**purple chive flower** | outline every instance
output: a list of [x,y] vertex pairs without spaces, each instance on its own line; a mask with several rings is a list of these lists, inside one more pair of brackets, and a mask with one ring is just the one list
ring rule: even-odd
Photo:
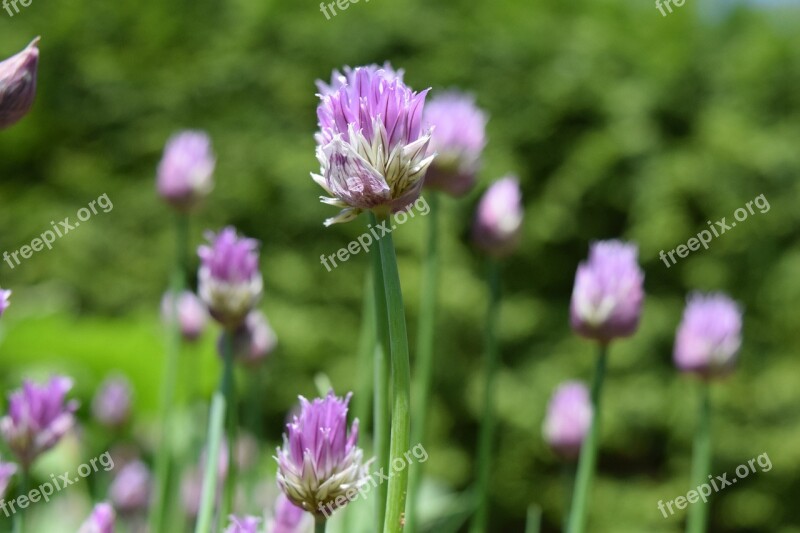
[[162,198],[175,207],[181,210],[190,210],[206,197],[213,187],[212,177],[216,162],[211,147],[211,141],[207,134],[201,131],[182,131],[172,136],[167,142],[162,159],[159,164],[157,172],[157,189]]
[[557,453],[566,458],[573,458],[577,457],[582,443],[590,428],[592,417],[592,408],[588,389],[583,383],[575,381],[569,381],[560,385],[553,394],[549,404],[543,426],[543,435],[549,446]]
[[202,263],[199,272],[199,295],[208,307],[212,316],[226,328],[233,330],[240,326],[261,297],[263,286],[263,281],[259,270],[258,241],[248,238],[238,237],[234,228],[228,227],[217,234],[207,232],[206,237],[210,242],[210,246],[199,246],[198,253]]
[[[234,353],[238,361],[248,366],[255,366],[264,360],[275,348],[277,344],[277,338],[266,317],[261,311],[255,310],[249,313],[244,322],[236,331],[233,338],[234,348]],[[222,353],[222,336],[219,340],[219,353]]]
[[10,305],[9,299],[12,291],[10,290],[6,290],[0,289],[0,316],[2,316],[5,311]]
[[225,529],[225,533],[257,533],[259,524],[261,521],[258,517],[248,516],[241,518],[231,515],[230,518],[231,522],[229,526]]
[[305,530],[302,528],[305,517],[309,515],[301,508],[295,505],[287,498],[285,494],[280,493],[275,503],[275,510],[270,532],[273,533],[300,533]]
[[108,503],[103,502],[96,505],[88,519],[83,524],[77,533],[114,533],[115,529],[115,522],[116,516],[113,507]]
[[130,415],[132,391],[129,381],[122,377],[110,377],[103,381],[93,399],[92,406],[92,411],[95,418],[102,424],[109,427],[116,428],[125,424],[128,420]]
[[435,156],[427,153],[432,131],[422,129],[422,113],[428,89],[418,93],[403,84],[403,71],[394,71],[388,64],[382,68],[375,65],[351,69],[345,67],[345,75],[334,70],[331,86],[318,81],[320,103],[317,109],[319,130],[315,137],[317,144],[316,154],[321,166],[320,174],[312,174],[313,180],[324,189],[330,197],[322,197],[323,202],[343,209],[338,215],[325,221],[325,226],[352,220],[362,211],[371,210],[383,214],[401,211],[418,198],[426,171]]
[[733,369],[741,343],[742,311],[734,301],[724,294],[692,294],[688,299],[682,320],[677,330],[674,351],[674,361],[679,370],[698,374],[707,378],[726,374]]
[[38,36],[22,51],[0,63],[0,130],[10,127],[23,118],[29,111],[33,103],[36,93],[37,71],[39,55],[38,45],[39,41]]
[[151,492],[151,474],[145,463],[140,460],[135,460],[122,467],[113,480],[109,488],[109,496],[115,508],[124,513],[133,513],[145,509],[148,505]]
[[577,270],[571,302],[570,312],[572,328],[582,336],[605,343],[615,338],[631,336],[638,327],[644,295],[643,285],[645,276],[637,263],[637,249],[635,245],[616,240],[594,242],[591,246],[588,261],[580,264]]
[[[197,340],[202,334],[206,326],[208,319],[208,311],[204,303],[191,291],[182,291],[178,297],[177,302],[177,316],[183,338],[187,341],[191,342]],[[173,318],[173,295],[170,291],[163,296],[161,306],[162,320],[168,325],[172,323]]]
[[16,473],[17,469],[16,464],[9,462],[4,462],[0,461],[0,499],[3,498],[10,482],[12,476]]
[[467,193],[475,184],[482,153],[486,143],[485,128],[488,116],[476,105],[473,96],[457,92],[448,92],[434,98],[425,106],[424,123],[435,129],[431,141],[431,150],[438,154],[432,163],[425,178],[424,186],[430,189],[440,190],[457,197]]
[[354,420],[348,436],[347,425],[348,404],[352,394],[348,394],[343,400],[331,392],[323,399],[315,399],[312,403],[300,396],[301,412],[287,426],[283,447],[278,449],[276,459],[278,463],[277,481],[279,486],[291,502],[316,516],[328,515],[339,506],[335,500],[351,489],[357,489],[367,482],[368,466],[362,465],[363,451],[357,447],[358,431],[358,420]]
[[54,376],[45,384],[41,385],[25,380],[21,389],[12,392],[9,397],[9,413],[0,420],[0,430],[9,447],[18,457],[24,469],[28,468],[39,455],[55,446],[59,441],[74,425],[74,413],[78,406],[76,401],[65,402],[66,393],[72,388],[72,379],[61,376]]
[[484,194],[479,203],[473,229],[473,239],[477,246],[493,256],[504,256],[511,252],[516,246],[523,219],[523,209],[521,201],[521,193],[517,177],[508,176],[493,183]]

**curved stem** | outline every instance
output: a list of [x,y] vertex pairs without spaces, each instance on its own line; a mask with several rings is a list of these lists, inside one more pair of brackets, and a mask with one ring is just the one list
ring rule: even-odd
[[[416,370],[413,393],[414,407],[411,442],[415,445],[422,443],[425,437],[430,397],[434,371],[434,337],[438,282],[438,206],[439,194],[431,191],[428,195],[430,211],[427,217],[428,223],[428,232],[422,277],[420,313],[419,314]],[[409,485],[410,499],[406,516],[407,530],[413,533],[417,532],[417,519],[419,508],[423,463],[414,462],[410,466],[410,478]]]
[[487,281],[489,292],[489,303],[486,320],[485,339],[486,366],[485,371],[485,381],[483,395],[483,417],[479,437],[478,452],[477,509],[470,528],[471,533],[482,533],[486,531],[488,522],[488,496],[490,483],[492,448],[495,422],[493,400],[498,359],[496,337],[496,325],[500,302],[500,266],[495,259],[489,258],[487,266]]
[[[398,459],[405,462],[404,454],[410,448],[410,363],[404,310],[399,275],[393,241],[390,233],[379,238],[379,244],[384,282],[391,358],[392,404],[390,447],[390,459],[393,463]],[[401,533],[404,528],[404,517],[408,485],[408,468],[391,470],[392,475],[388,482],[388,490],[386,512],[384,523],[384,533]]]
[[602,390],[606,368],[608,348],[606,343],[600,343],[599,350],[591,391],[591,398],[593,413],[590,430],[581,447],[572,505],[567,529],[568,533],[582,533],[586,528],[589,493],[596,466],[600,430],[601,414],[601,402]]
[[[709,385],[707,381],[703,381],[700,385],[700,400],[698,406],[698,424],[695,435],[692,466],[692,484],[697,487],[707,482],[707,477],[710,472],[712,460],[710,434],[710,396]],[[689,507],[687,519],[687,533],[703,533],[707,530],[708,503],[699,502]]]
[[149,518],[151,531],[159,531],[163,530],[164,513],[169,501],[169,481],[172,458],[172,445],[171,441],[173,408],[181,347],[181,331],[178,316],[178,297],[185,287],[185,271],[188,260],[187,254],[189,222],[187,214],[180,213],[176,214],[176,261],[170,285],[171,303],[170,315],[171,319],[168,329],[164,375],[162,381],[160,413],[160,437],[161,441],[155,460],[155,469],[156,481],[154,489],[153,505]]
[[[389,383],[390,377],[389,362],[390,346],[387,317],[386,296],[384,286],[384,276],[382,264],[380,247],[376,246],[371,252],[373,280],[372,284],[375,315],[375,335],[377,341],[373,348],[374,352],[374,420],[373,425],[374,447],[377,458],[377,469],[389,472],[389,446],[390,426]],[[388,488],[386,482],[378,485],[378,495],[376,499],[377,513],[377,524],[383,524],[385,517]],[[368,218],[371,226],[377,226],[377,221],[375,215],[369,211]]]

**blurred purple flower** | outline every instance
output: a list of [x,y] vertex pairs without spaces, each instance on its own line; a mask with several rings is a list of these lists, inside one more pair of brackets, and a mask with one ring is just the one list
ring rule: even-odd
[[476,105],[473,96],[454,91],[442,94],[432,99],[426,106],[423,120],[433,131],[431,142],[431,151],[435,151],[437,155],[427,172],[424,184],[426,188],[444,191],[453,196],[461,196],[469,191],[475,184],[483,150],[486,144],[485,128],[488,116]]
[[94,416],[101,424],[113,428],[119,427],[125,424],[130,416],[131,406],[132,392],[130,384],[124,377],[109,377],[103,381],[93,399],[92,406],[92,411]]
[[2,316],[5,311],[10,305],[9,299],[12,292],[11,290],[6,290],[0,289],[0,316]]
[[39,56],[38,44],[40,40],[38,36],[22,51],[0,63],[0,130],[10,127],[23,118],[29,111],[33,103],[36,94],[37,72]]
[[247,315],[260,299],[263,289],[263,281],[259,270],[258,241],[248,238],[238,237],[234,228],[227,227],[217,234],[207,232],[206,237],[210,242],[210,246],[204,245],[199,247],[198,253],[202,263],[199,272],[199,295],[208,307],[211,315],[227,329],[234,330],[243,323]]
[[698,374],[707,378],[726,374],[733,369],[741,343],[742,312],[739,306],[725,294],[719,293],[706,295],[697,293],[689,296],[682,320],[677,330],[674,351],[674,361],[679,370]]
[[211,141],[207,134],[201,131],[182,131],[172,136],[167,142],[162,159],[159,164],[157,174],[157,189],[162,198],[175,207],[181,210],[190,210],[206,197],[213,187],[212,177],[216,162],[211,147]]
[[358,420],[354,420],[348,436],[347,425],[348,404],[352,393],[343,399],[336,397],[332,391],[323,399],[315,399],[312,403],[300,396],[301,414],[288,424],[283,446],[277,450],[278,471],[277,476],[278,484],[291,502],[316,516],[328,514],[339,507],[336,502],[337,497],[344,496],[348,489],[357,489],[368,481],[368,467],[362,464],[363,452],[357,445],[358,435]]
[[544,437],[549,446],[557,453],[566,458],[573,458],[577,457],[582,443],[591,426],[592,414],[592,408],[588,389],[583,383],[575,381],[569,381],[560,385],[553,394],[549,404],[543,426]]
[[11,478],[17,471],[17,465],[13,463],[9,462],[4,462],[0,461],[0,499],[3,498],[10,482]]
[[382,68],[374,65],[352,69],[345,67],[345,74],[334,71],[331,86],[318,81],[320,103],[317,109],[319,130],[315,137],[317,144],[316,154],[321,166],[320,174],[311,173],[314,180],[330,197],[321,197],[324,203],[342,208],[338,215],[325,221],[325,226],[352,220],[362,211],[371,210],[381,214],[401,211],[418,198],[426,171],[435,155],[427,155],[431,132],[421,130],[424,103],[428,90],[415,93],[403,83],[403,71],[395,71],[387,64]]
[[507,255],[515,249],[518,239],[523,219],[523,210],[519,182],[515,176],[507,176],[492,184],[484,194],[479,203],[473,229],[473,238],[477,246],[489,254],[500,257]]
[[151,474],[145,463],[140,460],[136,460],[124,465],[113,480],[109,488],[109,496],[115,508],[124,513],[133,513],[144,509],[148,506],[151,493]]
[[[244,323],[236,331],[233,338],[234,348],[234,353],[238,361],[248,366],[255,366],[262,362],[275,348],[277,344],[277,338],[266,317],[261,311],[253,310],[247,316]],[[218,344],[218,353],[223,354],[222,345],[223,339],[221,335]]]
[[113,507],[108,503],[103,502],[96,505],[88,519],[82,525],[78,533],[114,533],[115,529],[115,522],[116,516]]
[[591,246],[588,261],[578,265],[571,301],[570,313],[572,328],[582,336],[605,343],[615,338],[630,336],[637,330],[644,298],[644,275],[637,262],[638,249],[635,245],[616,240],[594,242]]
[[75,420],[74,413],[78,406],[77,402],[73,400],[65,403],[65,396],[72,387],[72,379],[62,376],[54,376],[45,384],[41,385],[25,380],[21,388],[11,393],[9,397],[9,413],[0,420],[0,430],[9,447],[17,456],[24,469],[28,468],[39,455],[55,446],[64,435],[73,427]]
[[[204,303],[191,291],[182,291],[177,300],[177,316],[183,338],[189,342],[197,340],[202,334],[206,326],[208,319],[208,311]],[[162,319],[166,325],[171,325],[173,318],[173,293],[168,292],[163,295],[161,306]]]
[[225,533],[257,533],[259,524],[261,521],[258,517],[248,516],[241,518],[231,515],[230,518],[231,522],[229,526],[225,529]]
[[305,530],[301,527],[306,516],[310,516],[301,508],[295,505],[287,498],[285,494],[280,493],[275,503],[275,510],[270,533],[300,533]]

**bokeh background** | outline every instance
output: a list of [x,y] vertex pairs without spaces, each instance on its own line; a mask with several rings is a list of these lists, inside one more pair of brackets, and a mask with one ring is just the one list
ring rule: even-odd
[[[261,241],[266,293],[263,304],[281,344],[257,376],[242,374],[239,381],[260,409],[249,430],[261,438],[257,475],[270,482],[285,415],[300,394],[312,396],[326,376],[340,393],[356,388],[363,372],[356,360],[367,257],[357,255],[331,273],[319,264],[319,255],[333,253],[364,230],[365,220],[325,229],[321,223],[336,210],[320,203],[314,182],[315,78],[328,79],[333,68],[390,60],[413,88],[459,88],[472,92],[491,118],[480,187],[467,199],[445,201],[435,389],[430,409],[426,490],[428,531],[457,531],[464,517],[462,492],[471,486],[480,413],[482,324],[486,303],[482,258],[469,247],[468,230],[478,194],[491,181],[511,171],[521,178],[527,212],[520,249],[505,262],[500,332],[503,360],[496,400],[500,418],[491,491],[492,532],[522,531],[529,505],[542,506],[544,531],[559,531],[566,501],[561,464],[543,442],[540,430],[547,400],[561,380],[590,378],[595,348],[569,331],[568,304],[576,267],[593,239],[620,237],[638,242],[648,295],[639,333],[612,346],[606,393],[602,446],[591,511],[592,532],[682,531],[686,511],[664,520],[656,504],[687,493],[697,382],[677,374],[671,362],[672,338],[689,290],[726,290],[745,307],[744,342],[737,372],[713,388],[714,474],[721,474],[765,452],[775,466],[719,493],[711,509],[712,532],[800,532],[800,358],[800,233],[800,149],[800,41],[798,4],[688,2],[664,18],[652,3],[623,0],[361,1],[328,21],[312,0],[35,1],[12,18],[0,10],[0,56],[7,57],[41,34],[39,91],[33,113],[0,136],[0,252],[15,250],[105,192],[114,205],[13,270],[0,263],[0,286],[13,289],[12,306],[0,322],[0,383],[9,391],[24,377],[60,372],[74,376],[85,430],[51,454],[38,475],[71,468],[105,449],[101,438],[92,439],[89,405],[98,382],[111,372],[123,373],[134,383],[136,415],[128,440],[149,457],[163,365],[163,335],[157,310],[174,256],[172,214],[155,194],[154,173],[167,136],[187,126],[209,131],[218,160],[215,190],[191,226],[192,246],[201,243],[203,230],[230,224]],[[420,258],[427,222],[418,216],[395,233],[412,347],[420,294]],[[756,214],[669,269],[658,258],[659,250],[670,250],[762,193],[771,210]],[[212,330],[183,354],[182,387],[186,396],[208,397],[219,373]],[[71,489],[37,514],[58,517],[58,525],[43,520],[40,531],[72,531],[90,509],[86,487]],[[186,411],[181,436],[206,423],[201,404]],[[97,492],[101,479],[86,484]]]

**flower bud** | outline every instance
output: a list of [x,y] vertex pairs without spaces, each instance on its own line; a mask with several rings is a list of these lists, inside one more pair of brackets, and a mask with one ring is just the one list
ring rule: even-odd
[[96,505],[88,519],[83,524],[77,533],[114,533],[115,529],[115,522],[116,516],[113,507],[108,503],[103,502]]
[[432,99],[426,106],[423,120],[433,131],[430,148],[437,156],[430,166],[425,177],[424,187],[435,190],[441,190],[453,196],[461,196],[468,192],[475,184],[483,150],[486,144],[485,128],[487,120],[486,114],[476,106],[474,97],[457,92],[449,92]]
[[674,351],[674,361],[679,370],[709,378],[726,374],[733,369],[741,343],[742,312],[739,306],[725,294],[692,294],[688,299],[682,320],[677,330]]
[[588,261],[580,264],[577,270],[570,308],[572,329],[584,337],[606,343],[613,339],[632,335],[638,327],[644,295],[643,285],[645,276],[637,263],[637,249],[635,245],[616,240],[594,242],[591,246]]
[[173,318],[173,312],[177,310],[177,317],[181,332],[184,339],[189,342],[195,341],[202,335],[208,321],[208,311],[204,303],[191,291],[182,291],[178,297],[177,302],[177,309],[173,310],[173,294],[170,292],[165,293],[162,299],[161,307],[162,319],[166,325],[171,325]]
[[521,202],[521,193],[517,177],[507,176],[491,185],[480,200],[473,228],[473,239],[477,246],[491,255],[499,257],[507,255],[515,249],[518,239],[523,219],[523,210]]
[[127,422],[130,415],[132,393],[130,383],[124,377],[109,377],[100,386],[92,402],[92,411],[95,418],[102,424],[111,428],[117,428],[123,425]]
[[303,509],[295,505],[287,498],[285,494],[280,493],[275,503],[275,510],[270,533],[302,533],[309,528],[303,528],[304,522],[306,517],[311,517]]
[[145,463],[140,460],[135,460],[125,465],[116,475],[109,488],[109,494],[115,508],[124,513],[133,513],[147,508],[151,493],[151,474]]
[[248,516],[241,518],[232,515],[229,517],[231,522],[229,526],[225,529],[225,533],[257,533],[259,524],[262,520],[253,516]]
[[36,93],[37,71],[39,55],[38,44],[40,40],[37,36],[24,50],[0,63],[0,130],[10,127],[23,118],[29,111],[33,103]]
[[593,411],[590,400],[589,391],[583,383],[575,381],[562,383],[555,391],[548,406],[547,413],[543,426],[544,439],[555,452],[565,458],[571,459],[578,456],[581,445],[590,429]]
[[4,497],[12,476],[16,473],[17,469],[16,464],[9,462],[4,462],[0,461],[0,500]]
[[354,421],[348,435],[347,428],[347,412],[351,393],[342,399],[335,396],[331,391],[325,399],[315,399],[312,403],[300,396],[301,413],[288,424],[283,446],[277,450],[278,471],[277,476],[278,485],[292,503],[319,517],[325,517],[341,506],[341,498],[350,490],[359,488],[369,481],[367,465],[362,465],[363,451],[357,447],[358,433],[358,420]]
[[324,189],[329,196],[320,198],[323,203],[342,208],[338,215],[325,221],[325,225],[350,221],[363,211],[371,210],[381,215],[402,211],[419,197],[426,170],[435,156],[427,154],[431,132],[421,130],[424,103],[428,90],[416,93],[404,84],[402,71],[394,71],[387,64],[384,68],[372,65],[353,69],[346,68],[344,75],[335,70],[331,86],[318,82],[321,101],[317,109],[320,129],[315,136],[317,144],[317,157],[321,166],[320,174],[311,174],[314,181]]
[[[275,348],[277,344],[277,338],[266,317],[261,311],[256,310],[249,312],[244,323],[235,331],[233,339],[233,353],[237,360],[247,366],[256,366],[266,358]],[[223,336],[221,336],[218,345],[219,354],[223,354]]]
[[73,426],[75,421],[74,413],[78,406],[76,401],[65,402],[65,396],[72,387],[72,379],[61,376],[54,376],[48,383],[41,385],[25,380],[21,389],[14,391],[9,397],[8,414],[0,420],[0,432],[10,448],[17,456],[26,470],[38,456],[56,445],[60,440]]
[[243,323],[247,315],[258,302],[262,294],[263,282],[258,266],[258,242],[253,239],[238,237],[233,227],[227,227],[218,234],[207,232],[206,237],[210,242],[210,246],[199,246],[198,253],[202,263],[199,272],[199,295],[209,309],[211,316],[227,329],[234,331]]
[[176,208],[183,211],[190,210],[196,206],[209,194],[213,187],[212,177],[215,167],[216,161],[211,148],[211,141],[207,134],[201,131],[182,131],[170,138],[165,146],[164,153],[157,172],[157,189],[162,198]]
[[9,299],[12,291],[10,290],[6,290],[0,289],[0,316],[2,316],[5,311],[10,305]]

